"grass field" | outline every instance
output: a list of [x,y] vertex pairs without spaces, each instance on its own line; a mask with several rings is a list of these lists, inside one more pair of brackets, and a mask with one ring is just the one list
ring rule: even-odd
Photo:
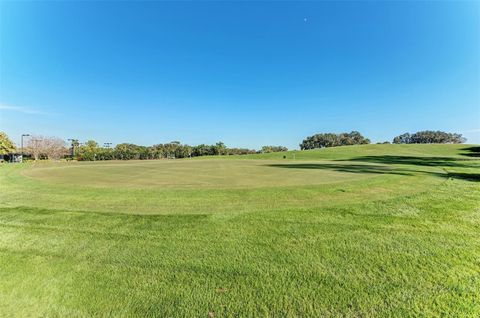
[[478,145],[366,145],[259,155],[152,161],[36,163],[0,166],[0,316],[15,317],[97,316],[144,317],[306,317],[409,317],[480,317],[480,153]]

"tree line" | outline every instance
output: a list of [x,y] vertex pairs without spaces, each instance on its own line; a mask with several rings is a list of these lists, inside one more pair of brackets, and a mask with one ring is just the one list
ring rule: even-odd
[[[145,146],[128,143],[121,143],[112,148],[107,144],[100,146],[98,142],[91,140],[81,144],[78,140],[71,140],[69,147],[64,140],[56,137],[49,137],[34,135],[26,140],[25,146],[21,151],[35,160],[42,159],[49,159],[58,160],[64,158],[87,161],[100,160],[136,160],[182,158],[205,156],[240,155],[288,151],[287,147],[279,146],[263,146],[260,151],[244,148],[228,148],[222,141],[212,145],[203,144],[192,146],[175,141],[149,146]],[[369,144],[370,140],[357,131],[353,131],[349,133],[321,133],[306,137],[300,145],[300,150],[351,145]],[[466,139],[461,134],[427,130],[414,133],[405,133],[394,138],[392,143],[397,144],[454,143],[452,144],[464,143]],[[0,132],[0,155],[5,155],[18,150],[15,145],[4,132]]]
[[55,137],[48,137],[37,135],[33,135],[26,139],[23,149],[17,149],[14,144],[4,132],[0,132],[0,155],[3,155],[15,152],[21,152],[35,160],[44,159],[49,159],[58,160],[63,158],[83,161],[106,160],[135,160],[164,159],[183,158],[205,156],[236,155],[257,154],[255,153],[270,152],[287,151],[288,149],[282,146],[263,146],[261,151],[245,148],[229,148],[222,141],[212,145],[202,144],[195,146],[191,146],[177,141],[149,146],[145,146],[128,143],[117,144],[114,148],[110,147],[110,143],[105,143],[102,147],[98,142],[91,140],[81,143],[75,139],[70,140],[70,146],[62,139]]
[[[357,131],[353,131],[349,133],[342,133],[338,134],[334,133],[323,133],[310,136],[304,139],[300,145],[301,150],[320,148],[353,145],[370,144],[370,139],[366,138]],[[466,139],[461,134],[455,133],[449,133],[441,131],[433,131],[428,130],[424,131],[420,131],[412,134],[408,133],[405,133],[394,138],[392,142],[396,144],[457,144],[466,142]],[[389,144],[390,142],[386,141],[384,142],[379,142],[376,144]]]
[[79,160],[83,160],[87,161],[94,160],[137,160],[160,159],[166,159],[183,158],[204,156],[227,155],[239,155],[257,153],[257,151],[244,148],[228,148],[223,142],[219,142],[213,145],[207,145],[203,144],[195,146],[192,146],[175,141],[163,144],[156,144],[152,146],[144,146],[128,143],[117,144],[114,148],[106,147],[101,147],[96,141],[90,140],[85,143],[77,146],[72,146],[71,151],[73,156]]
[[129,143],[122,143],[117,145],[113,148],[107,147],[100,147],[98,143],[92,140],[90,140],[85,143],[71,148],[72,154],[78,160],[130,160],[167,159],[184,158],[206,156],[239,155],[253,154],[265,152],[270,152],[287,151],[288,149],[282,146],[264,146],[261,151],[244,148],[229,148],[222,142],[218,142],[213,145],[201,144],[196,146],[192,146],[175,141],[168,143],[160,144],[156,144],[152,146],[142,146]]

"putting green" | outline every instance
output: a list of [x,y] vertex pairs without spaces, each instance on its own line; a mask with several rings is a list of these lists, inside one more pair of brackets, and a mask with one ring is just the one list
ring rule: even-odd
[[[353,170],[359,166],[353,163],[332,164],[327,162],[315,161],[302,161],[300,166],[297,162],[289,160],[281,162],[272,160],[157,160],[155,161],[134,161],[63,163],[35,165],[23,171],[23,175],[38,180],[54,184],[96,187],[163,188],[251,188],[285,186],[311,185],[342,182],[374,177],[375,174],[359,173]],[[383,165],[367,164],[368,169],[376,169],[380,171],[391,171],[390,167]]]

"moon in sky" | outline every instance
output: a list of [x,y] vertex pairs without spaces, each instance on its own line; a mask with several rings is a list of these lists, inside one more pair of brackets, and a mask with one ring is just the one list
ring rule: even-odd
[[304,20],[305,24],[307,22],[307,18],[305,16]]

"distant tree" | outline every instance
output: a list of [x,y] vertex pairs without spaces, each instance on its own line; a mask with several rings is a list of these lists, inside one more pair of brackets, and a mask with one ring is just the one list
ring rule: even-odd
[[365,144],[369,144],[370,140],[364,137],[357,131],[353,131],[349,133],[341,133],[338,137],[338,144],[341,145],[352,145]]
[[393,143],[396,144],[406,144],[410,143],[411,139],[411,135],[409,133],[405,133],[403,134],[398,136],[393,139]]
[[223,142],[217,142],[215,146],[213,147],[214,153],[214,155],[226,155],[227,153],[227,148]]
[[88,140],[86,143],[81,146],[78,147],[76,153],[77,158],[80,160],[92,161],[98,159],[95,157],[101,153],[101,149],[96,141],[92,140]]
[[68,150],[64,140],[56,137],[48,137],[44,139],[44,140],[46,144],[45,147],[45,153],[48,159],[57,160],[64,158],[66,154],[67,156]]
[[98,152],[96,158],[98,160],[111,160],[115,159],[114,153],[114,149],[112,149],[108,147],[102,147],[98,149]]
[[144,146],[137,146],[136,149],[137,154],[135,155],[135,159],[145,160],[150,159],[149,156],[149,151],[148,147]]
[[180,145],[175,151],[175,158],[187,158],[191,156],[192,151],[192,147],[187,145]]
[[78,139],[68,139],[71,141],[71,145],[69,149],[70,153],[71,158],[76,157],[78,148],[80,147],[80,143]]
[[230,155],[240,155],[253,154],[258,153],[256,152],[258,151],[245,148],[228,148],[227,150],[227,154]]
[[148,150],[150,159],[157,159],[166,158],[167,156],[166,150],[163,144],[158,144],[151,146]]
[[413,134],[405,133],[394,138],[392,143],[399,144],[424,144],[433,143],[442,144],[449,143],[456,144],[463,143],[467,140],[460,134],[454,133],[449,133],[441,131],[430,131],[420,131]]
[[115,159],[124,160],[140,159],[139,148],[137,145],[128,143],[121,143],[123,144],[118,144],[114,149],[114,155]]
[[176,158],[175,154],[180,144],[178,143],[180,142],[170,142],[172,143],[164,144],[165,154],[166,152],[166,158]]
[[215,154],[215,150],[213,146],[202,144],[200,145],[194,146],[192,150],[192,156],[204,156],[213,155]]
[[277,152],[288,151],[288,149],[287,147],[279,146],[263,146],[261,150],[262,153],[270,153]]
[[43,136],[34,135],[29,138],[26,144],[26,152],[31,154],[35,161],[39,159],[42,154],[43,150],[44,152],[44,147]]
[[43,159],[50,159],[57,160],[63,158],[68,152],[67,147],[66,149],[65,141],[59,138],[55,137],[48,137],[37,135],[33,135],[28,141],[26,146],[27,152],[31,154],[34,158],[34,160]]
[[299,147],[303,150],[319,148],[341,146],[347,145],[368,144],[370,143],[370,140],[361,135],[358,131],[353,131],[349,133],[343,133],[339,134],[331,133],[316,134],[312,136],[310,136],[303,140]]
[[85,142],[84,146],[91,149],[97,149],[99,148],[99,144],[96,141],[92,140],[87,140],[89,141]]
[[5,132],[0,132],[0,155],[4,155],[9,153],[15,151],[16,148],[14,144],[9,138]]

